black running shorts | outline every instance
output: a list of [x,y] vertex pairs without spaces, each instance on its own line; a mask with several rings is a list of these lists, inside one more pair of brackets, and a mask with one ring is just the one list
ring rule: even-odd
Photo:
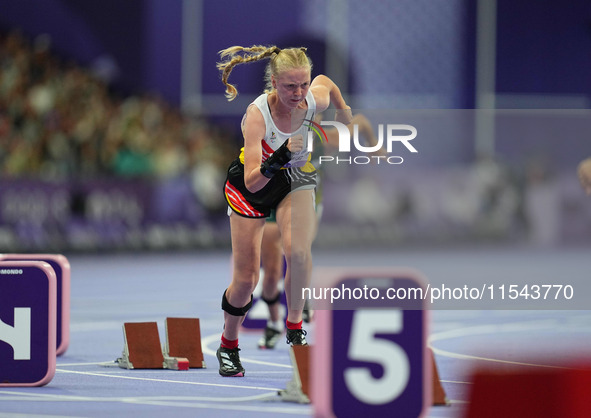
[[260,190],[254,193],[249,192],[244,183],[244,166],[237,157],[230,165],[228,171],[224,189],[225,196],[229,206],[234,212],[242,216],[250,218],[266,218],[290,192],[300,189],[314,189],[317,184],[317,175],[316,171],[311,164],[307,164],[304,168],[293,167],[282,169],[270,179],[268,183]]

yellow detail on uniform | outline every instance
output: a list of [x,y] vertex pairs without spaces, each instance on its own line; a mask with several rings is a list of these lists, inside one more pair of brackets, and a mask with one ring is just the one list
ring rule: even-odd
[[240,210],[229,201],[229,199],[226,199],[228,204],[232,209],[238,213],[242,213],[242,211]]
[[[301,168],[302,171],[308,173],[312,172],[316,170],[314,166],[311,163],[311,154],[308,154],[307,161],[305,165]],[[240,153],[239,158],[240,162],[244,165],[244,147],[242,147]],[[285,167],[280,168],[285,170]]]
[[310,162],[311,158],[311,154],[309,154],[308,157],[308,159],[306,163],[301,169],[302,172],[309,173],[313,172],[316,170],[312,163]]

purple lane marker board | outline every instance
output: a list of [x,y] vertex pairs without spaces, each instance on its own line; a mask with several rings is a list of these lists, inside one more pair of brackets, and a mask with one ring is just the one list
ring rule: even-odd
[[70,335],[70,294],[71,270],[69,262],[65,256],[58,254],[0,254],[0,261],[17,261],[22,260],[43,261],[47,263],[52,267],[56,274],[57,296],[57,321],[56,354],[59,356],[65,353],[69,345]]
[[48,263],[40,261],[0,261],[0,386],[41,386],[50,382],[55,374],[56,366],[56,333],[57,299],[56,276],[54,270]]
[[[311,365],[311,396],[316,416],[328,417],[389,416],[417,418],[426,415],[431,404],[431,369],[427,350],[428,322],[428,311],[418,289],[425,289],[426,281],[417,271],[405,269],[341,268],[316,268],[311,286],[317,291],[309,295],[314,305],[316,326]],[[395,299],[395,293],[406,298]]]

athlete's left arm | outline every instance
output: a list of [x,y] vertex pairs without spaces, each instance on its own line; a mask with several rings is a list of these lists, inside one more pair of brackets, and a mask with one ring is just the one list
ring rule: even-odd
[[332,103],[336,109],[335,120],[348,125],[352,120],[352,115],[351,108],[346,103],[339,88],[331,79],[324,75],[317,75],[311,83],[310,89],[316,102],[317,111],[321,112],[327,109],[330,104]]

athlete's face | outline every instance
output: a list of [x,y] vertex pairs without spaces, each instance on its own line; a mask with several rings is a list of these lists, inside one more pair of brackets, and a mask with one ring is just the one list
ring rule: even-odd
[[289,70],[283,72],[276,77],[272,77],[273,88],[274,87],[281,102],[289,108],[293,109],[298,107],[300,103],[304,100],[310,87],[310,81],[311,77],[310,70],[306,68],[297,68]]

